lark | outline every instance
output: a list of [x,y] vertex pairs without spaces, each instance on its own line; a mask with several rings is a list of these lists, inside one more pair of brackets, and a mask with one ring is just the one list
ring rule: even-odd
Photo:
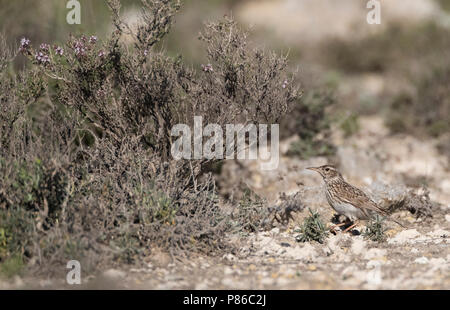
[[[382,209],[373,201],[360,189],[346,182],[339,171],[334,167],[330,165],[325,165],[318,167],[311,167],[306,169],[318,172],[322,177],[325,183],[326,197],[329,204],[338,214],[346,216],[348,220],[333,227],[332,232],[336,228],[348,224],[349,222],[354,223],[344,230],[344,233],[354,228],[360,220],[369,220],[374,218],[377,214],[388,218],[388,213]],[[389,219],[403,227],[403,225],[395,220]]]

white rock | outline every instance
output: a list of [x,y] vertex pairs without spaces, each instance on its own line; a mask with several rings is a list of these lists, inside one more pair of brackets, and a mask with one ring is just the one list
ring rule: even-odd
[[341,276],[345,278],[350,277],[357,271],[358,271],[358,268],[355,266],[348,266],[350,267],[346,267],[341,273]]
[[427,233],[427,237],[428,236],[435,238],[443,238],[443,236],[445,236],[449,237],[450,235],[450,233],[448,231],[439,228],[439,229],[436,230],[431,232]]
[[442,191],[446,192],[450,192],[450,180],[448,179],[443,180],[440,184],[440,188],[441,186]]
[[227,267],[224,268],[224,274],[225,276],[232,275],[234,273],[233,269],[227,266]]
[[431,258],[430,260],[430,264],[434,267],[438,269],[450,270],[450,263],[447,262],[446,259],[442,258]]
[[278,227],[274,228],[270,231],[274,234],[279,234],[280,231]]
[[237,259],[233,254],[229,253],[224,255],[223,254],[223,259],[225,259],[229,261],[236,261]]
[[359,237],[355,237],[353,242],[351,246],[351,250],[355,255],[359,255],[363,253],[365,248],[366,243],[361,236],[357,236]]
[[388,243],[391,244],[399,244],[410,243],[414,243],[415,239],[416,239],[422,235],[415,229],[408,229],[410,230],[405,230],[398,233],[395,237],[388,239]]
[[229,287],[235,287],[236,283],[237,282],[230,278],[225,278],[221,281],[222,285]]
[[371,286],[378,286],[382,284],[382,275],[381,268],[377,266],[377,268],[373,268],[375,269],[369,271],[366,275],[366,280],[368,285]]
[[379,267],[384,264],[383,263],[381,260],[369,260],[366,265],[367,270],[368,269],[371,269],[377,267]]
[[422,257],[415,259],[415,261],[413,262],[420,264],[428,264],[429,262],[428,258],[424,257]]
[[314,261],[317,255],[315,249],[311,244],[307,243],[302,247],[298,246],[292,247],[290,247],[286,249],[286,255],[287,255],[295,259]]
[[267,277],[262,279],[261,279],[260,283],[263,285],[270,285],[274,284],[275,280],[275,279]]
[[208,280],[205,280],[201,282],[196,284],[195,289],[196,290],[205,290],[209,288],[210,286],[210,284]]
[[126,273],[123,271],[118,270],[114,269],[109,269],[103,273],[103,276],[113,279],[124,278],[126,277]]
[[364,259],[371,260],[375,258],[378,258],[386,256],[387,252],[387,250],[386,249],[372,248],[368,250],[367,250],[365,254],[364,255]]

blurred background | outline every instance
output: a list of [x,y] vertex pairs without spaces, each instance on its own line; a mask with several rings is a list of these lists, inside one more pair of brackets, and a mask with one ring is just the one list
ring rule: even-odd
[[[367,12],[366,1],[354,0],[254,0],[185,0],[183,8],[176,18],[176,23],[169,36],[160,46],[172,55],[182,55],[185,61],[198,68],[204,58],[204,49],[197,38],[204,22],[232,14],[244,27],[251,29],[252,38],[255,43],[282,53],[289,53],[293,70],[297,70],[305,91],[320,84],[333,89],[338,111],[331,114],[339,118],[347,134],[351,134],[358,128],[356,115],[377,113],[384,116],[388,127],[394,132],[410,131],[420,134],[439,136],[449,130],[448,76],[450,43],[450,0],[410,0],[407,5],[402,1],[383,1],[381,8],[381,25],[369,25],[366,21]],[[66,1],[56,0],[0,0],[0,31],[5,33],[10,44],[18,46],[20,38],[28,36],[34,44],[64,42],[68,34],[87,33],[101,37],[112,31],[108,7],[104,1],[80,0],[82,12],[82,25],[69,25],[66,21]],[[123,16],[132,23],[139,18],[139,0],[123,0]],[[22,57],[17,58],[16,69],[26,64]],[[343,109],[347,112],[342,117],[338,112]]]

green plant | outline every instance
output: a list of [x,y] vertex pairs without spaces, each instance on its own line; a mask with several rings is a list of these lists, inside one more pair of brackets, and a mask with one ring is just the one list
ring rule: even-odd
[[320,243],[323,243],[328,234],[328,230],[322,221],[319,212],[308,209],[310,214],[304,221],[302,225],[298,231],[296,231],[300,233],[296,237],[297,242],[303,242],[316,241]]
[[306,159],[313,156],[324,156],[333,155],[336,149],[328,140],[330,126],[331,122],[330,118],[326,114],[326,109],[335,104],[335,99],[333,91],[320,88],[307,91],[297,103],[293,106],[293,110],[281,122],[281,129],[284,135],[288,134],[291,135],[295,134],[299,136],[299,140],[292,143],[290,146],[287,154],[290,156],[298,156],[303,159]]
[[368,225],[363,233],[363,235],[373,241],[380,242],[385,241],[386,239],[386,234],[385,236],[386,229],[384,226],[384,218],[381,217],[377,215],[373,220],[369,221]]
[[237,212],[235,212],[233,216],[236,220],[235,224],[237,231],[255,232],[262,228],[264,224],[264,220],[269,216],[268,211],[265,205],[265,201],[253,191],[249,188],[245,188],[242,197],[237,206]]
[[349,137],[353,135],[358,132],[360,128],[358,116],[357,114],[352,113],[343,120],[340,126],[343,131],[345,137]]
[[438,68],[432,68],[430,72],[422,76],[414,81],[417,91],[417,95],[407,94],[402,93],[395,97],[392,101],[389,114],[386,119],[386,123],[393,133],[404,132],[410,132],[418,134],[434,136],[440,136],[450,131],[450,85],[450,64],[446,63]]
[[287,155],[290,156],[297,156],[303,159],[307,159],[314,156],[327,156],[334,155],[336,151],[336,147],[330,143],[326,141],[318,140],[299,140],[291,143],[288,150]]
[[449,30],[432,21],[426,21],[406,27],[397,23],[392,23],[388,25],[384,31],[374,33],[355,39],[341,38],[337,38],[325,41],[321,49],[322,53],[318,53],[330,67],[345,72],[355,74],[367,72],[381,73],[392,72],[399,69],[401,73],[407,71],[411,66],[411,62],[424,61],[421,65],[427,65],[425,60],[434,57],[442,58],[444,56],[442,52],[448,49],[450,45]]
[[16,275],[20,275],[25,267],[24,264],[22,256],[21,256],[17,254],[8,258],[3,262],[0,263],[0,275],[3,275],[8,278],[12,277]]

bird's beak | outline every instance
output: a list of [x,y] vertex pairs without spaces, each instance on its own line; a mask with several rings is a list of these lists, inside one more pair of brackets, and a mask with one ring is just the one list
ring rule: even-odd
[[318,172],[318,168],[314,167],[310,167],[306,168],[306,169]]

